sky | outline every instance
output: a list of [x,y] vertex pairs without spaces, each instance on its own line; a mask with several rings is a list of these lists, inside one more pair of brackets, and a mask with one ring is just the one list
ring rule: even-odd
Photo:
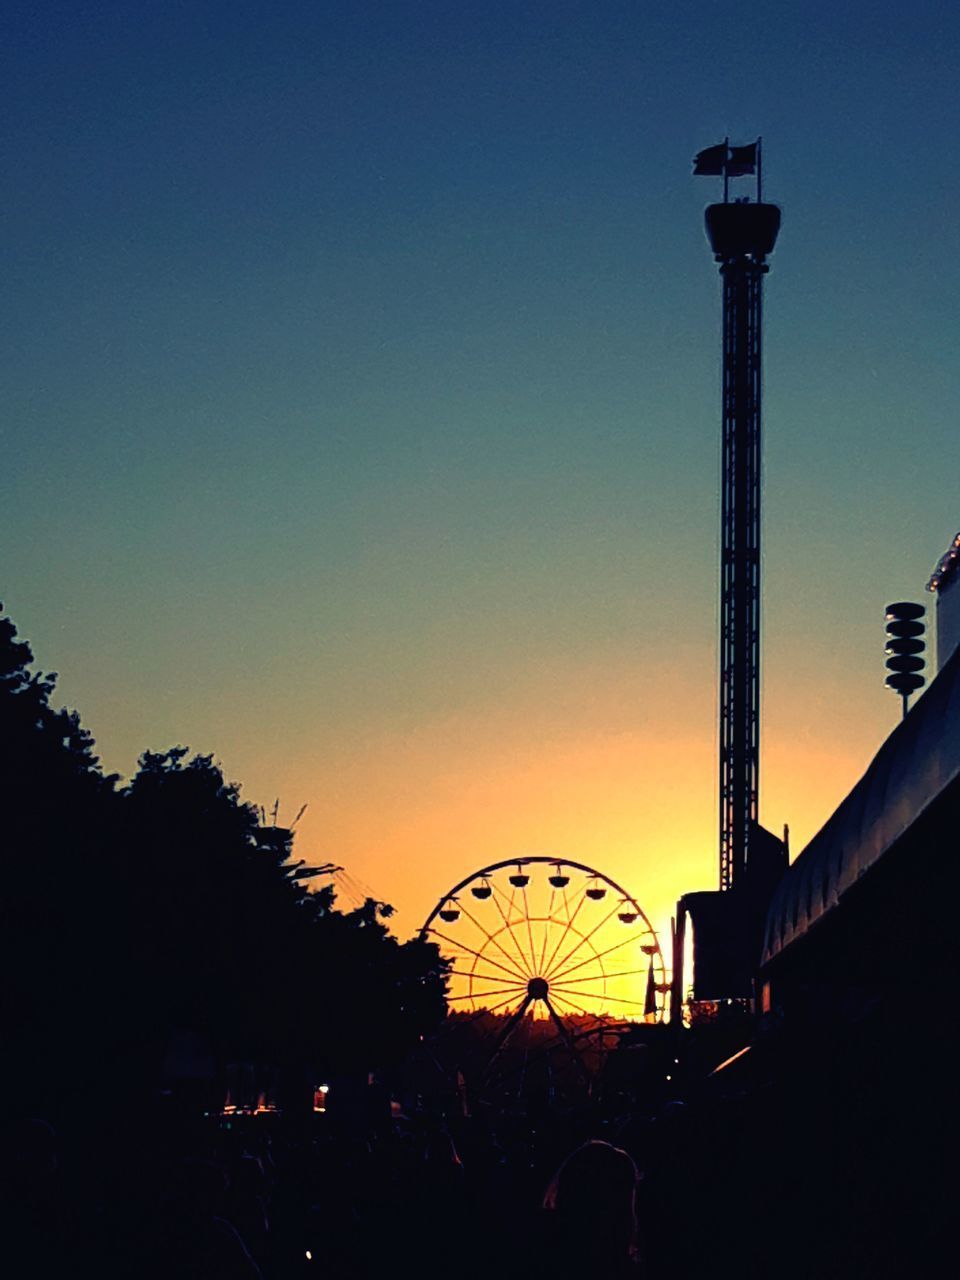
[[956,276],[960,245],[956,124],[960,13],[949,3],[698,0],[438,0],[9,2],[3,19],[0,250],[3,283],[0,507],[1,599],[66,704],[79,710],[108,769],[129,777],[141,752],[181,744],[213,754],[251,802],[298,811],[298,857],[335,861],[397,910],[395,932],[409,937],[448,888],[478,867],[524,853],[572,857],[622,882],[662,929],[681,892],[717,886],[717,567],[719,532],[719,280],[703,234],[702,211],[720,184],[690,175],[693,153],[716,142],[764,140],[765,196],[783,206],[783,228],[766,283],[761,819],[799,851],[861,774],[900,712],[883,685],[883,605],[916,598],[958,526]]

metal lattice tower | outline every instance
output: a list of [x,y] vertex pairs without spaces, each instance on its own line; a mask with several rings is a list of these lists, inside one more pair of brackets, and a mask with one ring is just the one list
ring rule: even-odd
[[780,223],[780,209],[768,203],[742,201],[710,205],[706,212],[707,231],[723,281],[722,514],[720,672],[720,887],[728,890],[736,884],[748,862],[750,833],[758,817],[760,646],[762,279],[768,269],[765,259],[774,247]]

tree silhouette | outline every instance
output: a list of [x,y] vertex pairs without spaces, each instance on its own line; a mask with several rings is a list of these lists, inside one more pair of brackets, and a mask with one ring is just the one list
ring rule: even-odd
[[381,905],[371,901],[346,915],[337,910],[330,886],[310,893],[291,875],[292,831],[264,824],[210,755],[193,755],[183,746],[142,755],[136,777],[122,788],[100,768],[91,736],[75,713],[50,707],[56,676],[31,672],[32,654],[8,618],[0,615],[0,761],[2,765],[0,955],[4,975],[0,1011],[6,1032],[0,1054],[3,1087],[30,1108],[50,1108],[58,1096],[66,1107],[93,1091],[100,1107],[128,1108],[143,1101],[161,1081],[164,1057],[172,1038],[184,1030],[202,1038],[219,1064],[239,1059],[303,1069],[352,1070],[398,1061],[444,1015],[444,966],[435,947],[418,941],[401,944],[386,931]]
[[31,671],[32,653],[8,617],[0,616],[0,852],[2,867],[0,899],[0,965],[4,974],[0,1010],[4,1031],[0,1059],[3,1084],[29,1093],[55,1090],[69,1052],[84,1053],[97,1024],[96,989],[107,940],[105,929],[92,933],[88,926],[104,917],[105,894],[109,896],[111,860],[110,819],[115,779],[103,774],[93,750],[93,741],[76,714],[49,706],[57,677]]

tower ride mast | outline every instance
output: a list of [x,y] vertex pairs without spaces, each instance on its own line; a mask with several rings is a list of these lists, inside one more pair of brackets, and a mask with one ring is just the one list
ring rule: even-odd
[[760,200],[759,143],[746,148],[724,148],[723,169],[726,196],[728,177],[757,172],[757,200],[723,201],[706,209],[707,232],[723,283],[722,465],[722,538],[721,561],[719,801],[720,807],[720,888],[729,890],[739,881],[749,860],[750,839],[758,818],[760,653],[762,283],[780,226],[780,210]]

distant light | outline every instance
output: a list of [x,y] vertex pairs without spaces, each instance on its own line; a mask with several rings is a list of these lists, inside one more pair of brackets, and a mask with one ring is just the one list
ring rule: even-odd
[[665,1078],[667,1081],[671,1081],[673,1077],[669,1074],[667,1074]]
[[312,1252],[308,1249],[305,1253],[305,1257],[307,1261],[312,1261]]
[[329,1091],[329,1086],[326,1084],[322,1084],[320,1087],[320,1092],[326,1095]]

